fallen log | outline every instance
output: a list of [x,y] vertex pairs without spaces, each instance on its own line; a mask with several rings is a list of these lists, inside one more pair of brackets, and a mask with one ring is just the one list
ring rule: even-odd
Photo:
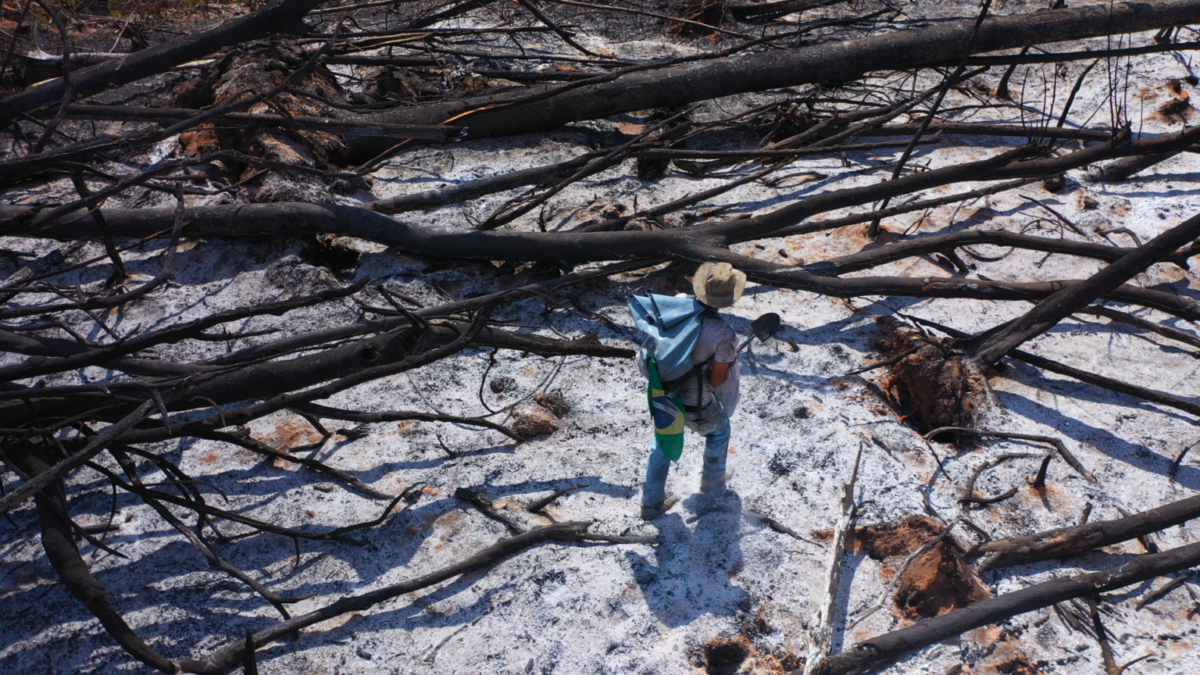
[[1059,291],[1048,297],[1024,315],[1008,323],[997,331],[982,339],[970,339],[957,346],[982,365],[991,365],[1021,344],[1045,332],[1073,313],[1087,306],[1098,297],[1116,288],[1157,262],[1173,253],[1180,247],[1200,237],[1200,216],[1195,216],[1156,237],[1145,245],[1138,247],[1085,281]]
[[128,653],[144,663],[165,673],[178,673],[178,667],[147,644],[133,631],[109,599],[106,587],[92,575],[76,546],[69,520],[66,495],[61,472],[55,470],[29,446],[18,446],[9,447],[5,457],[32,478],[30,484],[42,477],[49,477],[49,485],[35,495],[42,544],[48,559],[66,588],[79,601],[99,620],[106,630]]
[[[348,342],[317,353],[286,360],[254,363],[233,369],[204,372],[198,369],[188,377],[185,385],[173,380],[114,382],[105,387],[111,394],[132,391],[159,390],[166,409],[175,411],[214,406],[255,399],[271,399],[329,381],[357,381],[441,349],[468,334],[471,327],[463,322],[444,325],[431,325],[421,331],[404,327],[374,337]],[[105,410],[103,417],[123,414],[124,406],[108,411],[113,401],[91,398],[80,399],[69,393],[58,394],[52,387],[38,391],[21,389],[21,400],[11,400],[0,403],[0,427],[16,427],[28,420],[31,410],[46,419],[61,415],[71,417],[88,410]],[[603,345],[597,338],[561,340],[482,327],[470,342],[501,349],[512,349],[548,355],[583,354],[600,357],[632,358],[633,350]],[[435,345],[433,351],[421,351]]]
[[[1162,553],[1143,555],[1124,565],[1101,571],[1048,581],[971,605],[859,643],[828,660],[825,675],[843,675],[880,667],[897,659],[906,653],[961,634],[966,631],[1076,598],[1090,597],[1200,564],[1200,542],[1176,548]],[[794,670],[787,675],[801,675],[803,670]]]
[[70,471],[81,466],[110,445],[116,437],[142,420],[150,411],[153,405],[153,401],[146,401],[118,422],[108,427],[100,434],[96,436],[82,449],[66,459],[51,466],[41,467],[36,471],[25,470],[32,478],[0,500],[0,515],[7,513],[30,497],[49,489],[55,484],[59,484]]
[[841,512],[835,528],[833,541],[830,549],[825,591],[810,621],[808,657],[804,671],[805,675],[816,675],[822,672],[831,652],[838,597],[843,570],[843,560],[848,539],[851,535],[851,526],[856,514],[854,491],[864,445],[860,442],[850,477],[841,487],[839,504]]
[[[781,288],[789,288],[845,298],[872,295],[1007,300],[1043,298],[1066,287],[1078,284],[1080,280],[1060,280],[1048,282],[1006,282],[948,277],[886,277],[882,276],[842,278],[830,275],[833,268],[820,261],[801,267],[790,267],[731,253],[724,249],[706,248],[697,245],[689,249],[680,249],[677,255],[700,261],[720,261],[729,262],[746,273],[751,280]],[[1200,303],[1174,294],[1126,284],[1105,295],[1107,299],[1150,307],[1191,320],[1200,320]]]
[[[821,81],[852,81],[871,71],[908,69],[962,58],[971,43],[971,53],[982,53],[1037,44],[1143,31],[1195,21],[1200,14],[1200,0],[1176,0],[1172,2],[1102,5],[990,18],[981,25],[972,43],[975,19],[845,41],[840,40],[783,51],[779,50],[631,73],[594,84],[568,87],[542,86],[366,115],[362,119],[400,124],[439,124],[450,121],[467,126],[470,139],[552,129],[568,122],[606,117],[617,113],[659,107],[672,107],[747,92],[768,90]],[[353,141],[353,150],[374,155],[383,141],[362,137]]]
[[737,5],[726,5],[727,9],[734,20],[742,22],[764,22],[790,14],[803,12],[810,9],[836,4],[847,0],[782,0],[775,2],[767,2],[759,4]]
[[[679,245],[680,240],[700,241],[707,238],[716,247],[774,235],[817,214],[864,204],[916,191],[964,181],[1051,175],[1104,159],[1165,151],[1200,141],[1200,127],[1194,127],[1177,134],[1133,143],[1120,138],[1059,157],[1029,159],[1037,152],[1033,145],[1015,149],[976,162],[931,170],[880,183],[824,193],[754,218],[728,220],[682,231],[558,233],[468,233],[422,229],[358,208],[328,204],[285,202],[239,206],[202,207],[187,209],[188,235],[231,237],[325,233],[352,236],[403,248],[417,254],[465,258],[583,262],[656,256]],[[0,205],[0,234],[11,236],[37,236],[69,240],[96,237],[96,227],[85,210],[70,211],[69,206],[50,208]],[[166,209],[110,209],[103,212],[114,237],[145,237],[170,227]],[[823,228],[819,223],[788,229],[788,235]]]
[[[273,32],[295,32],[307,30],[300,19],[324,0],[277,0],[257,11],[195,35],[165,42],[156,46],[127,56],[71,72],[70,85],[75,97],[80,98],[163,72],[177,65],[203,57],[223,47],[263,37]],[[0,126],[4,126],[20,115],[62,99],[65,86],[61,77],[35,86],[0,101]]]
[[[841,297],[881,295],[1017,300],[1039,299],[1076,282],[1072,280],[1032,283],[1017,283],[955,278],[859,277],[845,279],[828,275],[828,269],[787,267],[734,254],[722,247],[732,239],[740,241],[751,237],[743,233],[723,234],[726,226],[641,232],[542,233],[532,232],[460,232],[422,228],[355,207],[288,202],[239,206],[196,207],[185,210],[189,236],[234,238],[328,233],[349,236],[394,246],[420,256],[467,259],[540,260],[576,263],[604,260],[656,259],[668,251],[680,258],[729,261],[760,282]],[[1200,304],[1190,298],[1156,290],[1124,285],[1104,296],[1114,300],[1146,305],[1191,320],[1200,320]],[[170,209],[106,209],[106,218],[116,237],[140,237],[160,231]],[[36,234],[50,238],[71,239],[96,237],[95,227],[84,211],[69,214],[66,221],[39,229]],[[18,222],[36,219],[37,208],[0,205],[0,220]],[[739,221],[730,222],[727,229],[737,228]],[[829,208],[833,202],[816,197]],[[8,231],[20,235],[17,226]]]
[[927,236],[896,242],[823,261],[836,267],[833,273],[839,275],[863,270],[886,263],[935,252],[946,253],[960,247],[987,244],[1071,255],[1114,262],[1133,250],[1109,245],[1021,234],[1004,230],[967,230],[948,234]]
[[112,346],[97,349],[72,340],[31,336],[0,330],[0,348],[34,357],[9,366],[0,366],[0,382],[8,382],[100,364],[122,370],[122,366],[134,360],[136,365],[144,365],[141,359],[126,359],[128,355],[163,344],[176,343],[187,338],[198,339],[203,338],[205,329],[255,316],[270,315],[282,315],[292,309],[314,305],[352,295],[361,290],[368,283],[366,279],[344,288],[331,289],[298,298],[217,313],[165,329],[141,334]]
[[[231,112],[213,118],[214,124],[226,123],[237,126],[260,126],[315,130],[347,135],[368,135],[396,140],[411,139],[445,142],[456,140],[461,136],[463,128],[451,125],[421,126],[380,124],[372,126],[353,120],[310,116]],[[165,123],[191,119],[205,111],[182,108],[168,108],[74,104],[67,107],[67,119],[135,121]]]
[[982,558],[976,568],[983,571],[1081,554],[1088,551],[1137,538],[1200,517],[1200,496],[1194,496],[1126,517],[1113,520],[1091,522],[1075,527],[1058,528],[1030,535],[988,542],[979,547],[976,552]]

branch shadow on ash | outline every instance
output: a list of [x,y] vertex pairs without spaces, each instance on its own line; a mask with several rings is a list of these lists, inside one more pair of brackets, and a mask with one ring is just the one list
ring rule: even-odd
[[[1122,192],[1114,195],[1132,201],[1145,200],[1150,203],[1165,198],[1192,196],[1200,194],[1200,188],[1186,189],[1180,189],[1177,185],[1195,185],[1200,183],[1200,172],[1174,173],[1155,171],[1163,165],[1156,165],[1136,174],[1125,181],[1115,183],[1115,185],[1122,185],[1136,188],[1128,192]],[[1165,189],[1150,189],[1168,183],[1173,186]],[[1173,160],[1164,160],[1165,164]]]
[[[180,538],[135,561],[114,567],[104,567],[93,563],[88,545],[82,551],[97,580],[104,584],[114,604],[141,637],[169,657],[186,655],[172,646],[183,636],[198,637],[203,631],[223,627],[231,616],[247,616],[247,620],[266,626],[278,618],[267,602],[239,581],[209,567],[201,555]],[[25,591],[4,595],[5,611],[33,618],[4,625],[6,640],[10,645],[27,640],[35,642],[23,650],[8,653],[12,657],[24,651],[42,650],[67,640],[79,640],[84,635],[60,635],[56,627],[65,623],[79,625],[86,638],[77,643],[92,646],[91,659],[100,660],[115,646],[97,620],[81,603],[74,599],[52,571],[47,570],[53,582],[50,586],[36,585]],[[250,568],[251,573],[278,592],[279,586]],[[43,623],[41,617],[52,615],[52,623]],[[252,618],[248,614],[263,614]]]
[[[832,633],[830,637],[831,653],[836,654],[844,650],[846,635],[849,629],[848,625],[852,587],[862,562],[868,557],[866,553],[860,550],[852,551],[853,546],[848,546],[842,562],[843,570],[837,594],[834,615],[832,623]],[[814,595],[810,600],[813,604],[822,601],[815,593],[819,591],[814,588]]]
[[[518,498],[518,501],[532,501],[535,495],[575,485],[587,486],[571,492],[570,496],[592,493],[620,499],[629,499],[639,492],[637,488],[626,485],[612,483],[602,480],[598,474],[543,480],[531,480],[499,486],[482,485],[490,498],[494,500],[502,498]],[[570,497],[565,495],[553,504],[559,504]]]
[[[750,607],[751,598],[745,591],[732,585],[730,581],[743,564],[744,559],[740,544],[742,516],[740,495],[731,490],[720,497],[696,495],[683,502],[689,510],[699,511],[694,529],[689,528],[682,515],[676,512],[668,513],[652,523],[659,531],[662,541],[649,558],[633,551],[624,552],[648,607],[662,623],[671,628],[687,625],[703,615],[731,616]],[[708,505],[719,499],[723,503],[711,512]]]
[[[1104,321],[1090,315],[1073,315],[1050,328],[1045,334],[1057,334],[1070,336],[1074,331],[1083,330],[1093,334],[1101,334],[1142,338],[1152,338],[1157,334],[1150,330],[1118,321]],[[1168,353],[1193,354],[1185,349],[1185,343],[1177,342],[1165,337],[1159,337],[1161,341],[1150,339],[1146,341]],[[1186,325],[1182,327],[1178,325],[1182,320],[1177,316],[1160,322],[1190,333]]]
[[[495,596],[518,585],[519,581],[510,582],[479,592],[477,585],[488,575],[489,569],[461,576],[445,586],[404,605],[391,610],[351,615],[344,623],[322,630],[316,626],[304,630],[305,650],[350,643],[369,654],[378,640],[372,633],[394,630],[400,625],[410,637],[418,629],[465,627],[495,613],[498,603]],[[272,659],[294,657],[298,650],[295,645],[282,641],[278,641],[258,652],[259,664],[269,664]],[[469,604],[445,613],[427,611],[430,606],[471,590],[478,592],[478,598]],[[227,639],[236,640],[248,630],[263,627],[248,617],[241,626],[229,627]],[[430,670],[435,665],[436,653],[430,648],[419,661]]]
[[[995,394],[1003,407],[1015,414],[1051,427],[1079,443],[1090,443],[1099,451],[1112,458],[1166,478],[1173,459],[1159,454],[1147,448],[1131,443],[1107,430],[1090,425],[1054,409],[1015,393],[996,390]],[[1030,387],[1051,392],[1058,391],[1074,398],[1086,401],[1125,407],[1144,413],[1173,416],[1191,422],[1188,418],[1137,400],[1085,385],[1045,379],[1031,367],[1017,365],[1007,376]],[[1185,465],[1180,467],[1175,479],[1181,485],[1189,489],[1200,489],[1200,468]]]
[[[725,211],[726,215],[746,213],[788,205],[818,193],[852,177],[892,170],[891,160],[871,156],[871,152],[861,151],[844,154],[859,166],[847,169],[840,157],[827,157],[829,165],[813,164],[813,157],[801,167],[792,166],[775,174],[773,178],[779,186],[775,195],[754,199],[742,199]],[[755,163],[747,163],[733,170],[715,172],[696,178],[699,181],[716,178],[736,179],[763,168]],[[718,207],[729,206],[718,198],[714,201],[707,201],[688,207],[695,210]],[[792,186],[780,184],[792,176],[814,175],[819,176]],[[927,155],[919,149],[913,153],[912,161],[923,158]],[[874,160],[877,164],[869,164],[867,160]],[[675,177],[685,177],[676,171]]]
[[[291,255],[298,255],[302,247],[298,237],[263,237],[226,242],[207,240],[197,241],[196,245],[184,248],[182,244],[192,240],[184,230],[180,250],[176,251],[174,284],[185,287],[192,286],[203,288],[205,284],[221,281],[231,283],[241,274],[263,270],[272,263]],[[161,270],[170,242],[161,237],[131,249],[138,257],[124,254],[125,263],[131,273],[152,277]],[[84,269],[48,277],[45,282],[75,285],[76,280],[85,287],[106,281],[111,273],[108,260],[101,260]],[[238,247],[239,256],[214,254],[214,249]],[[129,240],[117,240],[118,245]]]
[[[395,471],[422,469],[437,469],[454,460],[498,454],[515,456],[517,445],[510,440],[502,443],[469,449],[455,450],[455,457],[448,456],[445,451],[437,446],[436,441],[426,442],[421,448],[412,448],[412,454],[420,454],[419,458],[376,463],[369,469],[359,470],[337,467],[371,485]],[[336,452],[326,451],[316,458],[327,463],[329,459],[336,457]],[[476,431],[478,428],[455,425],[467,430]]]
[[[551,553],[543,560],[537,556],[546,546],[541,546],[524,553],[525,558],[518,562],[510,561],[508,571],[499,571],[495,568],[470,573],[394,609],[379,608],[375,611],[353,616],[339,625],[322,630],[311,628],[305,630],[306,650],[330,644],[344,644],[351,641],[370,652],[379,639],[370,634],[402,627],[409,636],[420,633],[419,629],[456,629],[433,637],[425,633],[426,644],[418,648],[414,639],[413,647],[422,651],[413,653],[419,672],[433,670],[440,649],[456,639],[470,640],[470,634],[464,632],[482,619],[504,622],[505,608],[514,607],[521,611],[533,606],[541,606],[537,613],[554,611],[545,597],[574,582],[572,577],[587,573],[578,569],[563,570],[554,565],[558,557]],[[259,653],[260,663],[277,656],[292,656],[296,651],[294,645],[277,643]],[[433,606],[443,602],[453,604],[453,598],[464,593],[475,598],[467,604],[441,609]],[[491,576],[496,586],[483,588]],[[229,639],[237,639],[241,633],[230,631]],[[572,545],[557,542],[550,548]]]

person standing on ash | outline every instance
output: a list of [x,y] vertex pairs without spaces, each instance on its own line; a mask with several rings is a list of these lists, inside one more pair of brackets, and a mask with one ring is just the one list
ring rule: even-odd
[[730,418],[738,403],[740,374],[737,359],[739,351],[735,332],[716,311],[733,306],[743,293],[747,277],[728,263],[707,263],[700,266],[693,279],[694,298],[685,295],[636,297],[629,302],[638,328],[651,336],[643,347],[639,366],[650,381],[649,403],[655,422],[656,442],[649,455],[641,503],[641,518],[652,521],[668,511],[678,502],[678,497],[665,489],[671,462],[681,457],[684,427],[706,437],[700,491],[708,494],[724,491],[734,472],[726,467],[731,429]]

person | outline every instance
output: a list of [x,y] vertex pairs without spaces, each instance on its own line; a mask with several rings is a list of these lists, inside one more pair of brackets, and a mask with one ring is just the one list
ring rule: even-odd
[[[735,305],[745,289],[746,276],[728,263],[705,263],[699,267],[693,279],[693,288],[697,298],[705,307],[700,335],[690,357],[695,365],[692,372],[668,386],[683,403],[685,427],[705,437],[705,446],[700,492],[715,493],[724,490],[734,472],[726,467],[731,428],[730,417],[737,403],[739,383],[736,333],[715,311]],[[650,452],[643,489],[641,515],[644,520],[653,520],[670,510],[678,500],[678,496],[666,491],[665,485],[671,462],[656,445]]]

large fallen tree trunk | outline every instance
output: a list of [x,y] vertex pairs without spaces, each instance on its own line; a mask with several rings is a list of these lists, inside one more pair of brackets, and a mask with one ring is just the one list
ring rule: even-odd
[[[642,232],[638,231],[571,233],[460,232],[416,227],[373,212],[346,206],[293,203],[187,208],[187,236],[240,238],[249,236],[324,233],[352,236],[397,247],[417,255],[432,257],[560,261],[572,263],[607,260],[656,259],[667,253],[677,257],[700,260],[721,259],[729,261],[763,283],[841,297],[884,295],[1018,300],[1039,299],[1078,281],[1019,283],[950,278],[866,277],[842,278],[827,276],[824,270],[782,266],[734,254],[723,247],[729,242],[716,227]],[[1200,305],[1190,298],[1160,291],[1124,285],[1105,296],[1115,300],[1143,304],[1193,320],[1200,320]],[[116,237],[146,237],[162,229],[163,219],[174,215],[171,209],[113,209],[104,213]],[[97,237],[94,225],[82,211],[69,222],[39,230],[40,235],[65,239]],[[29,217],[37,210],[25,207],[0,207],[0,217]]]
[[1030,311],[982,339],[969,340],[958,346],[982,366],[991,365],[1021,344],[1045,332],[1067,317],[1090,304],[1095,299],[1117,288],[1161,259],[1174,253],[1180,247],[1200,237],[1200,216],[1195,216],[1158,236],[1146,244],[1128,253],[1087,280],[1055,293],[1041,302]]
[[[662,247],[678,239],[678,232],[462,233],[424,230],[354,207],[290,202],[241,206],[191,208],[187,210],[188,235],[232,237],[321,233],[348,235],[404,248],[420,255],[513,260],[554,260],[577,262],[645,256],[646,245]],[[975,162],[926,171],[870,185],[827,192],[750,219],[733,219],[690,229],[688,237],[711,239],[714,244],[724,245],[767,237],[822,229],[822,225],[792,227],[817,214],[878,201],[921,190],[960,182],[1050,176],[1106,159],[1164,152],[1200,141],[1200,126],[1173,135],[1131,142],[1124,136],[1061,156],[1037,157],[1037,146],[1019,147]],[[0,206],[0,234],[65,239],[94,238],[101,236],[88,213],[68,205],[53,207]],[[103,211],[114,237],[147,237],[169,228],[175,217],[173,209],[117,209]],[[0,176],[18,168],[0,163]],[[629,244],[638,252],[621,252]]]
[[[1148,30],[1196,21],[1200,13],[1200,0],[1176,0],[1172,2],[1106,4],[986,19],[972,40],[976,20],[966,20],[852,40],[838,40],[786,51],[774,51],[676,66],[614,77],[606,75],[601,83],[533,87],[507,93],[482,96],[367,115],[365,119],[400,124],[439,124],[449,122],[466,126],[469,138],[479,138],[550,129],[572,121],[600,118],[626,111],[674,106],[736,94],[820,82],[847,82],[874,71],[907,69],[961,58],[970,44],[972,54],[1039,44]],[[374,155],[388,140],[359,137],[354,141],[358,150]]]
[[[842,675],[879,667],[911,651],[960,634],[966,631],[1075,598],[1090,597],[1200,564],[1200,542],[1161,553],[1141,556],[1124,565],[1099,572],[1078,575],[1045,582],[974,604],[862,642],[828,660],[825,675]],[[801,675],[802,670],[795,670],[788,675]]]
[[1080,526],[1059,528],[1025,536],[987,542],[975,551],[983,557],[977,568],[982,571],[1075,555],[1099,548],[1126,541],[1200,517],[1200,496],[1195,496],[1116,520],[1090,522]]
[[[470,325],[458,323],[446,325],[431,325],[417,330],[405,327],[370,338],[348,342],[318,353],[287,360],[278,360],[207,372],[199,367],[186,377],[161,380],[137,380],[112,383],[105,388],[113,394],[152,390],[157,391],[166,410],[184,410],[256,399],[276,399],[290,392],[298,392],[324,382],[361,382],[370,375],[405,363],[444,348],[469,333]],[[19,399],[0,403],[0,427],[17,427],[33,412],[44,419],[75,417],[91,410],[101,419],[117,419],[127,415],[129,406],[104,399],[81,399],[69,393],[58,396],[54,387],[36,391],[22,388]],[[548,355],[583,354],[600,357],[631,358],[633,350],[604,345],[594,338],[582,338],[568,341],[480,327],[470,343],[502,349],[514,349]],[[225,414],[229,421],[238,421],[240,412]]]
[[[301,32],[306,29],[300,19],[324,0],[278,0],[253,13],[192,36],[166,42],[119,59],[111,60],[70,73],[70,87],[75,98],[86,97],[109,88],[161,73],[177,65],[203,57],[223,47],[263,37],[273,32]],[[61,77],[30,88],[0,101],[0,126],[6,125],[18,116],[62,99],[66,87]]]
[[[885,277],[881,276],[842,278],[828,275],[834,266],[819,262],[801,267],[787,266],[736,254],[724,249],[695,245],[677,250],[676,255],[699,261],[725,261],[745,272],[750,279],[763,284],[845,298],[874,295],[931,298],[963,298],[1001,300],[1037,300],[1074,285],[1081,280],[1061,280],[1042,282],[1007,282],[949,277]],[[1105,295],[1106,299],[1149,307],[1190,320],[1200,320],[1200,303],[1180,295],[1126,284]]]

